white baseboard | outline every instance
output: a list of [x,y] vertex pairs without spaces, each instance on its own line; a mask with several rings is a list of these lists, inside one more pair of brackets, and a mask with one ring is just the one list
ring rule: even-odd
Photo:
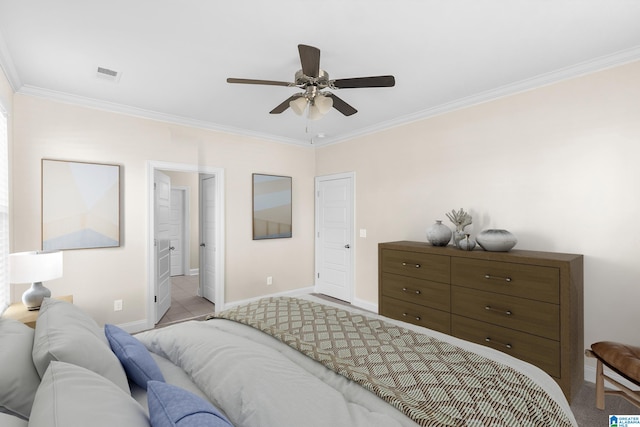
[[189,275],[192,276],[199,275],[199,268],[193,268],[195,269],[190,269],[189,271]]
[[352,305],[361,309],[369,311],[376,313],[378,313],[378,304],[376,304],[363,300],[354,297],[353,302],[352,300]]

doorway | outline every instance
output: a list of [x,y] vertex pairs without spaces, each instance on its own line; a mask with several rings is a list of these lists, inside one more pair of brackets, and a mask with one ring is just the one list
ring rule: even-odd
[[[148,256],[148,290],[149,294],[147,320],[149,328],[153,327],[162,316],[164,308],[158,305],[158,277],[164,273],[159,270],[166,268],[171,269],[171,281],[177,294],[185,298],[187,293],[195,291],[191,296],[197,298],[204,296],[201,271],[192,271],[189,267],[189,259],[199,255],[198,247],[205,243],[211,250],[207,261],[211,266],[207,288],[217,305],[218,310],[224,307],[224,211],[223,207],[224,195],[224,174],[222,169],[195,165],[149,161],[148,166],[149,231]],[[163,172],[167,175],[186,175],[194,177],[198,187],[202,176],[211,177],[209,195],[212,201],[201,202],[201,189],[195,192],[198,206],[194,212],[204,211],[206,215],[198,215],[198,225],[194,227],[194,231],[203,229],[202,217],[213,218],[213,223],[208,225],[212,230],[208,235],[209,241],[202,241],[197,232],[194,238],[192,233],[182,230],[182,246],[177,240],[172,240],[168,235],[180,235],[180,226],[176,225],[174,230],[171,230],[170,219],[167,219],[167,237],[157,235],[164,228],[157,223],[158,214],[163,208],[157,206],[154,184],[156,175]],[[157,255],[158,249],[167,246],[170,253],[182,252],[170,262],[163,262]],[[183,207],[168,205],[172,216],[188,216],[188,212],[184,206],[187,198],[182,193]],[[197,310],[195,299],[192,303],[193,308]],[[176,188],[183,191],[184,185]],[[180,275],[180,261],[183,264]]]

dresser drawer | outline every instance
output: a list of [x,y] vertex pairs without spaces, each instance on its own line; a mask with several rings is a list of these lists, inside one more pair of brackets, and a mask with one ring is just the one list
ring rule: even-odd
[[456,315],[452,315],[451,324],[452,335],[473,342],[491,347],[538,366],[550,375],[556,378],[560,378],[560,343],[556,341],[534,336],[521,332]]
[[558,268],[513,263],[452,257],[451,262],[451,284],[526,298],[557,304],[559,303],[559,272]]
[[517,330],[550,339],[559,340],[560,335],[559,326],[559,305],[505,295],[486,292],[464,287],[452,286],[451,291],[451,309],[452,313]]
[[381,314],[388,317],[432,329],[447,334],[451,334],[450,321],[450,313],[395,299],[387,297],[383,297]]
[[397,299],[433,308],[444,311],[450,311],[450,285],[442,283],[435,282],[387,273],[382,273],[382,295]]
[[405,251],[384,249],[382,252],[382,263],[381,267],[383,272],[402,275],[411,277],[445,283],[449,283],[450,277],[450,258],[445,256]]

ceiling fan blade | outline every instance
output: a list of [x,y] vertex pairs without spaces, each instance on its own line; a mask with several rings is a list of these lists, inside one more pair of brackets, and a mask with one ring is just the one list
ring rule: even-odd
[[297,94],[290,97],[284,101],[276,107],[271,111],[270,110],[270,114],[279,114],[283,112],[290,107],[290,103],[293,99],[294,100],[300,96],[301,96],[301,94]]
[[260,85],[267,85],[284,86],[291,87],[296,86],[295,83],[283,82],[279,81],[263,80],[250,79],[232,78],[227,78],[227,83],[253,84]]
[[332,85],[336,88],[340,89],[349,88],[356,88],[379,87],[393,87],[395,84],[395,80],[394,76],[390,75],[380,76],[365,77],[341,79],[337,79],[332,81]]
[[303,74],[309,77],[315,78],[319,76],[320,66],[320,50],[316,47],[300,44],[298,47]]
[[329,92],[323,92],[324,95],[333,98],[333,107],[346,116],[350,116],[358,112],[356,109],[334,94]]

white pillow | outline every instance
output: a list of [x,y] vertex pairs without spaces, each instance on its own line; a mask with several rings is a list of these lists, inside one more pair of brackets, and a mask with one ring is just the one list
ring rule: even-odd
[[40,378],[32,361],[32,351],[34,335],[33,329],[16,320],[0,318],[0,413],[6,413],[16,415],[28,420],[36,390],[40,382]]
[[117,357],[113,354],[103,331],[96,322],[77,306],[65,301],[45,298],[41,306],[39,316],[36,323],[35,334],[33,346],[33,362],[41,378],[51,361],[61,361],[77,365],[99,374],[110,380],[124,391],[130,393],[128,382],[125,372]]
[[82,367],[62,362],[52,361],[49,366],[36,393],[28,427],[150,427],[149,420],[144,410],[133,398],[111,382],[103,377]]

